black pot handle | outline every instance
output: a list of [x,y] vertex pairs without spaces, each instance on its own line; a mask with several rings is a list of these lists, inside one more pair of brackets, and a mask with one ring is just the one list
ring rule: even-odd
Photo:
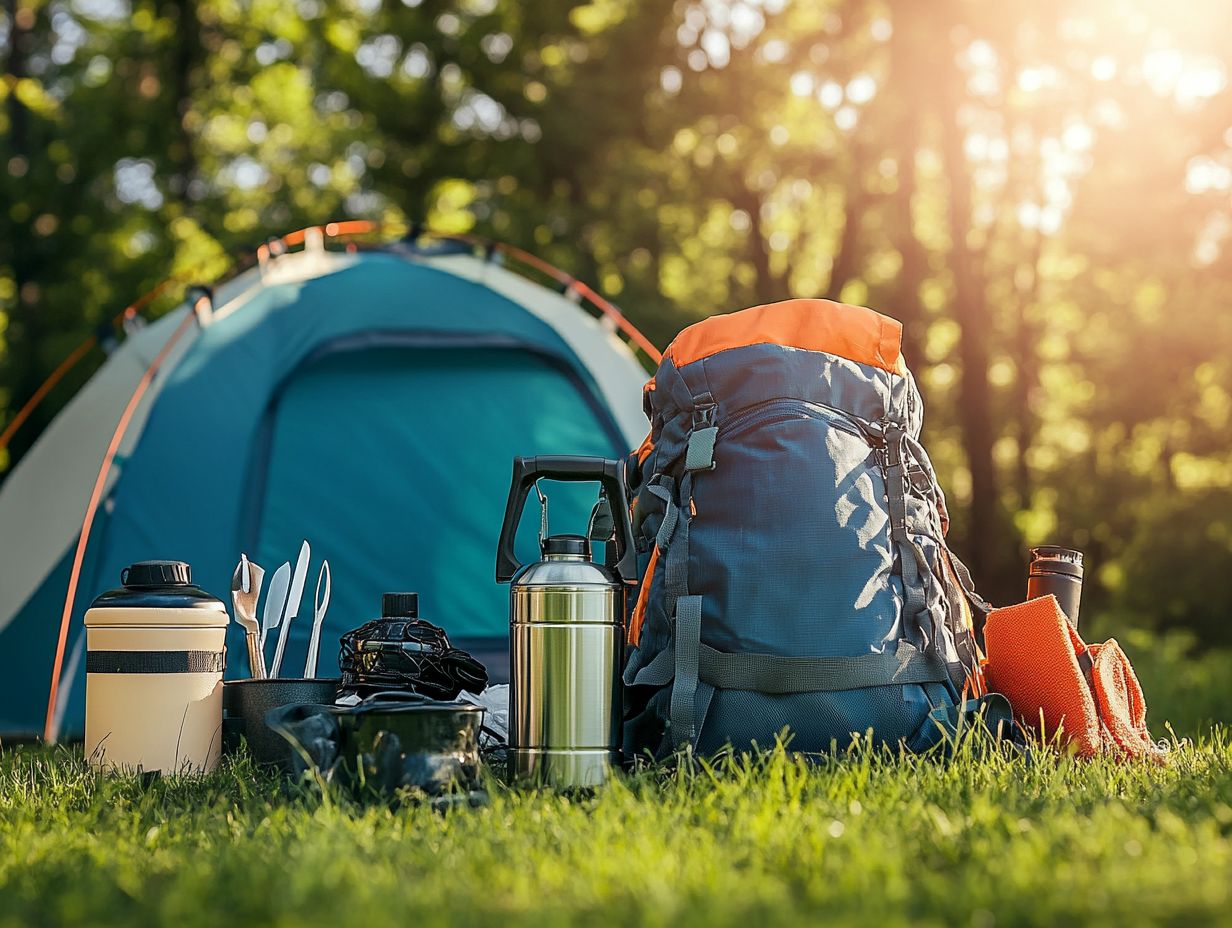
[[616,573],[628,584],[636,578],[636,558],[620,461],[597,457],[571,456],[515,457],[510,492],[504,516],[497,553],[496,578],[498,582],[509,582],[521,567],[514,550],[514,540],[528,494],[535,481],[541,478],[573,482],[597,481],[606,491],[616,527],[617,560]]

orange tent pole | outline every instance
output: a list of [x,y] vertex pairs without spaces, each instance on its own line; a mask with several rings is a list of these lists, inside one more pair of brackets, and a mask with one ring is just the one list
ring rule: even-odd
[[108,476],[121,443],[142,398],[171,350],[196,319],[195,313],[188,313],[153,360],[137,384],[116,426],[104,456],[87,506],[68,584],[53,667],[44,732],[44,740],[54,744],[58,734],[55,715],[56,701],[69,627],[85,553],[93,522],[100,504]]
[[96,336],[89,336],[78,345],[53,371],[21,408],[0,434],[0,450],[7,448],[13,436],[55,386],[97,343]]

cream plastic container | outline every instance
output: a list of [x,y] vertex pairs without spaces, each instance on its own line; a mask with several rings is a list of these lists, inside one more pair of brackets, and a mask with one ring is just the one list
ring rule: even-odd
[[229,617],[223,603],[192,584],[189,564],[177,561],[148,561],[134,564],[121,573],[122,587],[99,596],[87,611],[85,754],[93,766],[107,770],[177,773],[209,771],[217,764],[221,749],[223,671],[225,664],[225,636]]

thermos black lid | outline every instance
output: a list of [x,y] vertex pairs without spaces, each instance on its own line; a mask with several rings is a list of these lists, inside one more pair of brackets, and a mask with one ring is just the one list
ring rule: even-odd
[[121,583],[127,589],[145,589],[170,586],[191,586],[191,566],[186,562],[170,560],[153,560],[134,563],[121,571]]
[[417,592],[387,592],[382,595],[381,617],[414,618],[419,617],[418,596]]
[[560,534],[546,537],[541,544],[542,555],[569,555],[580,556],[589,558],[591,555],[590,542],[585,536],[574,534]]
[[1077,550],[1051,545],[1045,545],[1030,549],[1029,571],[1031,574],[1046,573],[1062,574],[1080,579],[1083,577],[1083,554]]

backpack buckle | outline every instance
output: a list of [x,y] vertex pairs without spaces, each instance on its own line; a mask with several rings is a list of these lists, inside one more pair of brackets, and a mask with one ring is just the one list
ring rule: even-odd
[[684,466],[686,471],[692,472],[696,471],[713,470],[715,466],[713,454],[718,432],[717,424],[717,405],[711,402],[698,404],[694,407],[692,426],[688,439]]
[[885,449],[887,453],[887,467],[891,468],[903,465],[905,442],[907,432],[904,426],[899,422],[887,419],[882,423],[885,440]]
[[715,427],[717,422],[717,404],[713,402],[703,402],[695,405],[692,418],[692,430],[696,431],[707,428]]

